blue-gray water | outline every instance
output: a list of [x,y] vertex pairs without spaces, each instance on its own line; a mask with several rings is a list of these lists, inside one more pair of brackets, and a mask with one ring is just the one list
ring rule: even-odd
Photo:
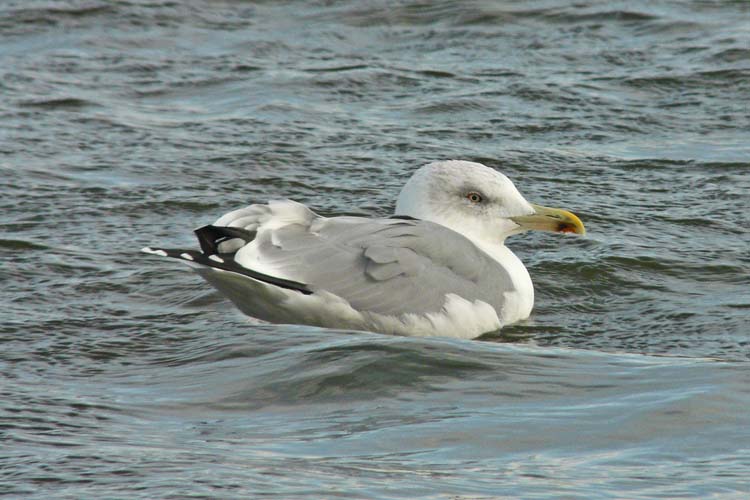
[[[741,1],[525,2],[314,2],[34,0],[0,2],[0,280],[0,493],[19,498],[367,498],[746,497],[750,491],[750,244],[747,211],[750,195],[750,4]],[[526,263],[537,286],[537,306],[530,320],[478,341],[404,338],[294,326],[260,325],[245,318],[184,266],[137,253],[143,245],[194,246],[191,229],[245,204],[287,196],[327,214],[389,215],[400,185],[421,163],[446,157],[481,161],[509,175],[529,200],[576,211],[590,231],[585,239],[533,233],[508,241]]]

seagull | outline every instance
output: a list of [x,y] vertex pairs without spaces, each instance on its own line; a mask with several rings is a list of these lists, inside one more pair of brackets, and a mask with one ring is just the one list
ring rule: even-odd
[[432,162],[416,170],[398,196],[394,215],[386,218],[322,217],[302,204],[289,200],[277,200],[238,209],[195,231],[201,250],[143,247],[142,252],[178,259],[189,265],[247,315],[273,323],[298,324],[408,336],[439,336],[471,339],[529,317],[534,303],[534,289],[530,275],[520,259],[505,244],[506,237],[529,230],[586,234],[580,218],[568,211],[528,203],[506,175],[479,163],[457,160]]

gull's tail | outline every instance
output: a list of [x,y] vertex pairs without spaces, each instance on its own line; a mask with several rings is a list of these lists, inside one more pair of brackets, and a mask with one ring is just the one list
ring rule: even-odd
[[195,230],[202,251],[191,250],[145,247],[140,250],[148,254],[177,259],[193,265],[203,266],[222,271],[234,273],[285,289],[293,290],[306,294],[314,293],[306,284],[261,273],[245,267],[236,262],[234,258],[236,252],[220,252],[223,243],[238,239],[248,243],[254,239],[255,232],[238,228],[208,225]]

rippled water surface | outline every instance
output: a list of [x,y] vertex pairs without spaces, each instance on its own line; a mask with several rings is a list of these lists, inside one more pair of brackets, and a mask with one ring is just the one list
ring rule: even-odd
[[[750,199],[750,4],[736,1],[534,2],[311,2],[30,0],[0,2],[0,241],[3,308],[0,313],[0,494],[21,498],[249,498],[269,495],[284,498],[706,497],[745,498],[750,492],[750,259],[747,209]],[[326,214],[388,215],[401,185],[417,165],[446,157],[480,161],[507,173],[529,200],[579,212],[590,234],[583,239],[529,233],[508,241],[526,263],[536,284],[537,304],[531,319],[476,341],[407,338],[259,323],[244,317],[183,266],[137,253],[145,245],[194,246],[192,229],[235,207],[272,198],[290,197]]]

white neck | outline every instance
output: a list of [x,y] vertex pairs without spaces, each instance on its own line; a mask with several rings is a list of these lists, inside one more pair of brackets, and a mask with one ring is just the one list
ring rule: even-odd
[[436,218],[434,213],[422,213],[422,205],[415,203],[402,203],[400,199],[395,212],[400,215],[408,215],[440,224],[466,237],[481,250],[493,259],[507,271],[512,281],[511,291],[505,293],[503,310],[498,312],[504,325],[509,324],[526,318],[530,315],[534,302],[534,288],[529,274],[525,267],[518,257],[508,248],[504,244],[505,237],[511,233],[499,234],[490,240],[481,227],[475,227],[465,221],[455,218],[449,213],[440,214]]

